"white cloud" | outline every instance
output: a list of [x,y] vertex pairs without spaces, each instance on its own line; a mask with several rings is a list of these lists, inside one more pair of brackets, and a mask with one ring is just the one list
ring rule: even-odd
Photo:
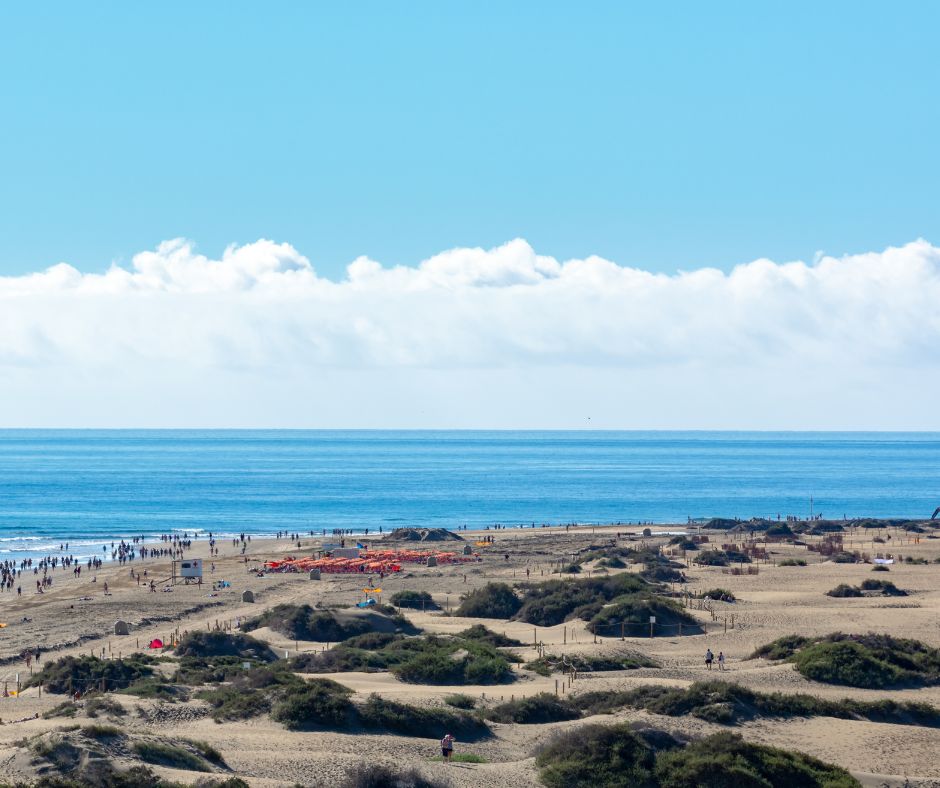
[[[265,241],[226,249],[219,261],[197,254],[191,242],[175,239],[134,257],[130,268],[113,267],[104,274],[84,274],[64,263],[28,276],[0,278],[0,375],[7,381],[0,399],[8,423],[192,423],[198,397],[220,398],[239,388],[236,405],[209,409],[211,424],[372,424],[379,414],[396,427],[395,408],[408,408],[410,425],[514,425],[508,417],[545,426],[576,426],[595,400],[610,426],[844,426],[839,417],[859,426],[940,426],[930,408],[905,407],[906,421],[888,421],[876,397],[891,396],[889,382],[938,380],[940,353],[940,250],[921,240],[881,252],[781,264],[761,259],[724,272],[707,268],[668,276],[622,266],[597,257],[565,261],[539,255],[522,239],[490,250],[454,248],[412,267],[386,267],[363,257],[351,263],[342,282],[319,277],[311,263],[290,245]],[[736,406],[724,420],[688,420],[717,391]],[[763,406],[789,391],[776,413],[762,413]],[[449,420],[432,391],[453,401]],[[305,419],[305,403],[320,409],[321,419]],[[605,400],[598,387],[616,388],[619,399]],[[492,397],[491,386],[502,386],[502,397]],[[630,404],[629,412],[618,412],[618,402]]]

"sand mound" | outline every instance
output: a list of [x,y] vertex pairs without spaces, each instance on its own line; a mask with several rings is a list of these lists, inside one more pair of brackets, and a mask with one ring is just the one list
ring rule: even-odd
[[464,541],[464,538],[453,532],[440,528],[398,528],[391,533],[388,538],[391,540],[408,541]]

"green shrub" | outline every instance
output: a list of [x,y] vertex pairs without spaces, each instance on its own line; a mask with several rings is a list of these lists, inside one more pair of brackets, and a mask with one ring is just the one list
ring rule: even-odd
[[237,633],[211,632],[196,631],[183,634],[175,650],[176,655],[181,658],[188,657],[202,659],[220,657],[226,657],[263,662],[274,662],[278,657],[267,644],[248,635]]
[[882,688],[913,680],[914,675],[875,657],[870,650],[858,643],[850,641],[843,641],[834,643],[826,642],[815,643],[800,650],[793,658],[798,671],[807,678],[820,682],[868,688]]
[[620,632],[618,628],[621,623],[627,626],[626,632],[632,637],[649,637],[649,617],[656,617],[656,627],[675,627],[678,633],[678,623],[683,625],[682,635],[698,634],[702,632],[700,623],[683,609],[681,605],[672,599],[644,594],[633,594],[619,597],[611,604],[602,608],[591,619],[592,627],[597,634],[618,636]]
[[730,733],[719,733],[658,755],[655,766],[655,778],[661,788],[723,788],[727,786],[746,786],[750,788],[781,786],[797,788],[857,788],[861,785],[845,770],[803,754],[746,742],[738,736]]
[[886,572],[890,571],[889,566],[882,564],[877,564],[872,567],[872,572]]
[[355,636],[347,639],[342,642],[343,647],[370,650],[376,650],[384,648],[392,643],[402,639],[403,635],[397,633],[385,632],[370,632]]
[[418,631],[406,618],[395,614],[394,608],[379,605],[360,615],[342,617],[329,610],[316,610],[309,605],[280,604],[264,612],[259,616],[244,623],[242,628],[248,632],[261,627],[268,627],[290,639],[321,642],[338,642],[376,631],[398,632],[411,635]]
[[127,687],[116,690],[121,694],[126,694],[141,698],[159,699],[173,702],[188,699],[187,689],[166,682],[155,676],[143,678],[134,682]]
[[475,589],[465,596],[454,615],[465,617],[508,619],[516,615],[523,604],[510,586],[504,583],[490,583],[479,589]]
[[433,684],[489,684],[505,682],[514,679],[507,657],[483,638],[473,639],[432,635],[413,638],[395,638],[379,649],[350,648],[344,643],[322,653],[298,655],[289,662],[291,669],[306,672],[334,672],[391,670],[401,680],[412,683]]
[[104,695],[95,695],[86,697],[84,710],[87,716],[94,718],[101,714],[106,714],[112,716],[122,716],[126,715],[126,711],[120,703]]
[[140,679],[153,675],[154,658],[144,655],[134,655],[123,659],[103,660],[90,656],[67,656],[51,662],[46,662],[42,669],[29,678],[24,686],[28,687],[42,684],[44,690],[53,693],[65,693],[70,691],[79,691],[83,693],[97,690],[103,686],[106,691],[123,688]]
[[715,549],[708,549],[699,553],[693,560],[697,564],[705,566],[729,566],[729,559],[724,551]]
[[573,669],[579,672],[595,672],[659,667],[657,663],[641,654],[631,651],[622,650],[618,653],[612,654],[570,654],[564,655],[548,654],[524,665],[528,669],[545,676],[556,670],[566,671]]
[[861,718],[877,722],[913,725],[937,725],[940,721],[940,710],[925,703],[899,703],[889,700],[868,702],[853,699],[829,700],[806,694],[760,693],[729,682],[695,682],[687,688],[646,685],[633,690],[608,692],[604,691],[583,693],[569,697],[568,702],[571,707],[589,714],[607,713],[625,707],[645,710],[652,713],[673,716],[690,715],[722,724],[734,724],[757,717],[786,718],[797,716],[811,717],[824,716],[847,719]]
[[763,658],[773,660],[781,660],[790,658],[798,650],[811,642],[809,638],[797,635],[788,635],[777,639],[768,644],[760,647],[751,655],[751,658]]
[[359,764],[348,773],[338,788],[445,788],[445,784],[428,779],[415,769],[398,769],[382,764]]
[[78,710],[77,707],[71,700],[67,700],[49,709],[42,713],[42,718],[47,719],[61,717],[72,718],[76,716]]
[[792,660],[803,675],[815,680],[861,687],[877,688],[902,684],[940,684],[940,650],[917,641],[872,633],[861,635],[833,633],[812,640],[798,636],[787,636],[757,649],[753,656]]
[[807,560],[800,558],[785,558],[776,565],[783,567],[787,567],[798,566],[803,567],[807,566]]
[[492,631],[482,624],[475,624],[459,633],[457,637],[464,639],[480,641],[487,643],[495,647],[515,647],[524,645],[521,641]]
[[893,582],[871,579],[865,579],[861,585],[861,589],[867,591],[878,591],[885,596],[906,596],[907,592],[896,587]]
[[404,590],[394,593],[389,600],[391,605],[398,607],[414,608],[422,610],[430,610],[439,609],[439,607],[434,601],[430,593],[423,591]]
[[506,702],[485,710],[483,715],[488,719],[502,723],[539,724],[576,719],[580,717],[580,712],[550,693],[541,693],[536,695]]
[[301,688],[294,688],[272,706],[271,717],[293,731],[319,727],[340,727],[347,723],[352,711],[352,704],[349,698],[352,693],[349,689],[329,679],[313,679]]
[[680,570],[667,566],[656,565],[645,569],[639,574],[642,578],[652,583],[682,583],[686,582],[685,576]]
[[853,564],[858,562],[859,558],[855,553],[842,552],[836,553],[829,557],[829,560],[835,563],[846,564]]
[[[474,753],[454,753],[449,757],[449,761],[459,763],[487,763],[486,759],[481,756]],[[432,762],[443,762],[443,756],[436,756],[430,759]]]
[[118,728],[112,725],[96,724],[85,726],[81,728],[82,732],[86,737],[94,739],[112,739],[125,736],[125,734]]
[[843,583],[825,593],[829,596],[841,598],[850,597],[859,597],[863,596],[861,590],[857,587]]
[[655,764],[655,752],[642,737],[627,725],[608,726],[592,725],[579,728],[554,737],[538,754],[536,760],[541,781],[549,788],[595,788],[600,785],[609,788],[644,788],[654,786],[653,771]]
[[476,698],[465,694],[456,693],[448,695],[443,698],[444,703],[452,707],[463,710],[473,710],[477,704]]
[[400,680],[411,683],[432,684],[495,684],[512,680],[514,675],[505,655],[484,641],[434,636],[427,636],[394,644],[383,652],[394,666],[390,669]]
[[271,699],[258,690],[238,690],[229,686],[225,686],[201,693],[197,697],[206,701],[213,707],[212,718],[218,722],[246,719],[268,713],[271,707]]
[[718,587],[716,587],[700,593],[696,595],[699,598],[703,598],[707,597],[713,600],[732,602],[736,601],[734,594],[728,590]]
[[172,768],[203,772],[212,770],[203,758],[181,747],[172,744],[149,741],[135,741],[132,745],[133,751],[143,760],[148,763]]
[[648,582],[633,574],[623,573],[609,577],[583,578],[572,580],[553,580],[523,586],[523,600],[515,618],[537,626],[553,626],[575,617],[587,620],[597,613],[607,602],[627,594],[650,593],[655,589]]
[[360,671],[365,672],[374,672],[388,669],[389,663],[382,651],[373,651],[360,648],[349,648],[344,645],[339,645],[324,652],[300,654],[290,660],[290,668],[299,672],[316,673],[326,673]]
[[385,730],[403,735],[431,738],[440,738],[444,732],[450,732],[459,740],[469,741],[487,737],[490,732],[486,724],[472,715],[461,711],[454,711],[438,707],[418,707],[389,700],[373,694],[357,710],[359,721],[368,728]]
[[185,743],[197,750],[201,756],[211,763],[222,767],[226,767],[224,759],[221,753],[215,748],[207,742],[196,740],[184,739]]

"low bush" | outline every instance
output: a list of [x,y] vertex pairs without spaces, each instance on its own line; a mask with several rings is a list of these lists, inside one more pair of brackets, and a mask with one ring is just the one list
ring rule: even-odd
[[403,735],[431,738],[440,738],[443,732],[450,732],[459,740],[470,741],[486,737],[491,733],[488,726],[476,717],[462,711],[455,711],[438,707],[418,707],[389,700],[373,694],[357,710],[359,722],[368,728],[385,730]]
[[440,608],[434,601],[430,593],[423,591],[404,590],[397,592],[391,596],[389,601],[392,606],[399,607],[413,608],[421,610],[434,610]]
[[859,562],[859,557],[855,554],[842,551],[832,555],[827,559],[835,563],[846,564],[853,564]]
[[536,695],[506,702],[485,710],[482,715],[487,719],[502,723],[539,724],[577,719],[581,716],[580,711],[574,708],[551,693],[541,693]]
[[587,714],[607,713],[623,707],[641,709],[653,713],[671,716],[690,715],[721,724],[733,724],[759,717],[784,718],[825,716],[846,719],[860,719],[897,724],[934,726],[940,724],[940,710],[925,703],[900,703],[892,701],[863,701],[852,699],[830,700],[804,694],[759,693],[731,682],[697,682],[686,688],[646,685],[633,690],[613,692],[590,692],[572,696],[568,700],[569,705]]
[[208,702],[213,708],[212,717],[217,722],[250,718],[270,711],[273,703],[288,693],[304,686],[304,681],[292,673],[284,663],[280,662],[240,672],[234,676],[231,682],[211,690],[200,693],[198,697]]
[[476,624],[460,632],[457,637],[464,639],[480,641],[487,643],[495,647],[516,647],[525,645],[520,641],[502,634],[494,632],[481,624]]
[[590,619],[593,630],[599,635],[618,636],[621,630],[632,637],[650,637],[649,622],[651,617],[655,618],[655,626],[661,632],[664,627],[679,633],[679,625],[682,625],[681,635],[699,635],[702,631],[699,621],[686,612],[679,603],[669,598],[645,594],[632,594],[619,597],[611,604],[603,607]]
[[657,758],[654,773],[657,784],[663,788],[717,788],[721,786],[789,786],[804,788],[856,788],[861,785],[844,769],[800,753],[746,742],[739,736],[729,733],[719,733],[663,753]]
[[150,741],[135,741],[132,745],[132,749],[138,757],[150,764],[192,771],[207,772],[212,770],[204,758],[182,747],[173,744]]
[[890,571],[889,566],[882,564],[877,564],[872,567],[872,572],[886,572]]
[[199,698],[206,701],[213,707],[212,718],[217,722],[221,722],[246,719],[268,713],[271,707],[271,699],[261,692],[256,690],[252,691],[236,690],[229,686],[225,686],[198,694]]
[[798,650],[809,644],[812,641],[807,637],[796,635],[786,635],[758,648],[751,656],[751,658],[761,658],[773,660],[780,660],[787,659],[793,655]]
[[376,607],[363,614],[343,615],[327,610],[317,610],[308,605],[281,604],[267,610],[259,616],[244,623],[242,627],[246,632],[262,627],[268,627],[290,639],[321,642],[338,642],[376,631],[393,633],[414,634],[419,631],[406,618],[395,614],[393,608]]
[[125,736],[124,732],[112,725],[98,724],[94,724],[82,727],[81,731],[84,736],[94,739],[103,739],[108,740]]
[[803,567],[807,566],[807,560],[800,558],[787,558],[780,561],[777,565],[783,567],[789,567],[798,566]]
[[896,587],[893,582],[871,579],[866,579],[861,584],[862,591],[876,591],[885,596],[908,596],[907,592]]
[[735,595],[726,589],[716,587],[697,594],[696,596],[703,599],[707,597],[713,600],[732,602],[736,601]]
[[550,788],[592,788],[599,785],[621,788],[704,788],[792,786],[802,788],[858,788],[859,783],[844,770],[802,754],[749,743],[731,733],[720,733],[685,745],[664,731],[636,729],[623,724],[612,726],[587,726],[558,735],[539,752],[536,762],[542,782]]
[[343,781],[339,783],[338,788],[445,788],[445,784],[426,778],[414,768],[404,769],[398,769],[382,764],[360,764],[347,774]]
[[636,652],[625,650],[611,654],[570,654],[564,655],[548,654],[524,665],[527,669],[546,676],[557,670],[565,671],[574,670],[581,672],[595,672],[659,667],[656,662]]
[[552,580],[522,586],[523,600],[515,618],[537,626],[552,626],[573,618],[588,620],[599,612],[604,605],[614,599],[629,594],[651,594],[656,588],[635,574],[621,573],[609,577],[583,578],[572,580]]
[[599,785],[611,788],[645,788],[653,786],[653,769],[655,765],[655,750],[627,725],[609,726],[594,725],[582,727],[556,736],[538,753],[536,761],[541,781],[550,788],[594,788]]
[[431,635],[414,638],[394,638],[378,649],[353,648],[343,643],[323,653],[297,655],[289,664],[292,670],[315,673],[361,671],[369,672],[390,670],[403,681],[424,684],[490,684],[508,681],[514,677],[506,656],[483,638],[473,639]]
[[834,633],[811,640],[798,636],[788,636],[761,647],[752,656],[791,660],[802,675],[813,680],[866,688],[881,688],[902,685],[940,684],[940,650],[914,640],[875,634],[853,635]]
[[443,698],[444,703],[454,708],[470,711],[474,709],[477,704],[477,699],[469,695],[458,693],[448,695]]
[[153,675],[154,658],[144,655],[134,655],[123,659],[103,660],[90,656],[68,656],[46,663],[41,670],[31,676],[26,683],[25,687],[42,685],[44,690],[53,693],[79,692],[84,693],[103,689],[107,691],[126,687],[138,680]]
[[708,549],[700,553],[692,559],[697,564],[704,566],[729,566],[729,559],[727,555],[724,551],[716,549]]
[[121,694],[130,695],[141,698],[156,699],[173,702],[188,699],[188,691],[183,687],[169,683],[157,677],[146,677],[134,682],[128,686],[115,690]]
[[643,570],[639,575],[644,579],[652,583],[683,583],[687,580],[683,572],[677,569],[667,566],[655,565]]
[[510,665],[505,655],[485,641],[437,636],[428,636],[403,641],[392,645],[382,653],[387,656],[393,665],[391,670],[402,681],[425,684],[492,684],[510,681],[514,678]]
[[860,644],[850,641],[844,641],[835,643],[823,642],[813,644],[797,652],[793,659],[798,671],[807,678],[820,682],[867,688],[882,688],[912,681],[914,675],[874,656],[871,651]]
[[325,727],[342,727],[347,723],[352,712],[351,690],[329,679],[315,679],[305,683],[302,687],[294,687],[272,706],[271,718],[281,723],[291,730],[301,730]]
[[837,586],[826,593],[827,596],[840,598],[853,597],[859,597],[863,596],[861,590],[857,587],[843,583]]
[[85,705],[84,709],[85,713],[88,717],[95,718],[100,714],[105,714],[111,716],[123,716],[127,713],[122,704],[104,695],[94,695],[85,698]]
[[454,615],[466,617],[508,619],[514,617],[522,606],[522,602],[510,586],[504,583],[490,583],[480,588],[472,591],[464,597]]
[[176,655],[181,658],[203,658],[227,657],[262,662],[274,662],[278,657],[267,644],[248,635],[240,633],[208,632],[197,631],[184,634],[180,639],[175,651]]

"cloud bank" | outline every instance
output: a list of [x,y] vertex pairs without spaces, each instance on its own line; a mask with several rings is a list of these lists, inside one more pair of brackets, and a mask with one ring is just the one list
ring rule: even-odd
[[[0,278],[0,375],[7,381],[0,396],[6,424],[179,424],[337,426],[517,426],[579,426],[593,409],[611,427],[940,426],[931,409],[910,386],[934,387],[940,363],[940,249],[922,240],[879,252],[785,264],[762,259],[724,271],[708,268],[664,276],[596,257],[563,261],[538,254],[522,239],[491,249],[452,249],[412,266],[385,267],[365,257],[353,261],[340,282],[327,279],[294,247],[266,240],[227,249],[219,260],[203,256],[186,240],[176,239],[134,256],[131,265],[91,275],[63,263],[30,275]],[[904,408],[906,421],[886,418],[881,397],[886,407]],[[703,417],[728,410],[718,421]]]

